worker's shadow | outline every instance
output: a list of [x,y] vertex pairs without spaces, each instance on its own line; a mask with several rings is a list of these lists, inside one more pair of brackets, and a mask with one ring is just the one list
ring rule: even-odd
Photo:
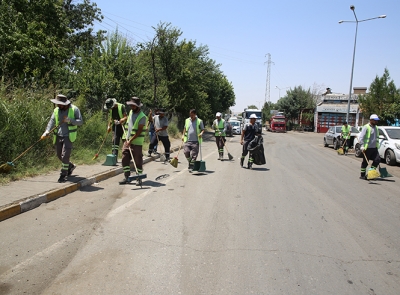
[[192,175],[197,176],[202,176],[214,173],[215,171],[210,170],[206,170],[203,172],[194,171],[193,170]]
[[[161,187],[166,186],[166,184],[164,183],[159,182],[150,180],[143,180],[142,183],[142,187],[138,186],[137,186],[131,190],[146,189]],[[136,182],[134,181],[132,181],[131,185],[135,186],[136,184]]]
[[255,167],[253,166],[252,170],[259,171],[269,171],[270,169],[263,167]]
[[394,182],[396,181],[392,179],[380,178],[376,178],[378,179],[368,180],[369,182],[369,184],[381,185],[382,184],[376,182]]

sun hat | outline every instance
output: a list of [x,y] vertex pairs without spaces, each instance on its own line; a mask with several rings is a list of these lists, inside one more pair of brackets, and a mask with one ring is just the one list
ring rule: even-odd
[[221,117],[222,114],[219,112],[217,112],[216,115],[216,117]]
[[249,118],[252,119],[253,118],[257,119],[257,116],[255,114],[251,114]]
[[126,101],[128,102],[125,104],[130,105],[134,105],[140,108],[141,107],[144,105],[142,104],[140,98],[136,97],[132,97],[130,101]]
[[50,101],[57,105],[69,105],[71,103],[67,98],[66,96],[62,94],[58,94],[55,99],[51,99]]
[[373,114],[370,116],[370,120],[380,120],[379,117],[375,114]]

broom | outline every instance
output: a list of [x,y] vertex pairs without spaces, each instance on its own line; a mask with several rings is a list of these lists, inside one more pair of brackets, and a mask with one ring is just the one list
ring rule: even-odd
[[104,144],[108,136],[109,132],[108,131],[98,151],[92,159],[93,160],[97,159],[102,148],[102,147]]
[[346,138],[342,146],[343,147],[340,147],[337,151],[337,152],[339,155],[343,155],[344,153],[344,147],[346,143],[347,139],[348,138]]
[[173,167],[177,168],[178,166],[178,158],[179,154],[184,142],[182,141],[180,148],[179,148],[177,156],[176,156],[169,162]]
[[229,160],[232,160],[233,158],[234,157],[230,154],[226,144],[225,145],[225,141],[221,138],[222,141],[224,146],[226,149],[228,153],[228,156]]
[[[38,140],[22,153],[12,161],[4,164],[0,165],[0,173],[9,173],[14,165],[15,167],[14,162],[16,161],[24,155],[30,150],[43,139],[41,138]],[[54,130],[60,126],[60,125],[53,127],[49,132],[49,134],[53,132]],[[46,137],[42,138],[44,139],[48,138]]]
[[[370,168],[368,171],[367,175],[367,179],[370,180],[375,179],[380,177],[380,173],[376,169]],[[366,153],[363,153],[364,157],[368,164],[368,160],[365,154]]]

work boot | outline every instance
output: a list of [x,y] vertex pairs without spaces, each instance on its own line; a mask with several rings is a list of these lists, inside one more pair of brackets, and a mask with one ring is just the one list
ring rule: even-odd
[[146,156],[149,157],[151,157],[152,152],[153,151],[149,150]]
[[247,168],[250,169],[252,169],[252,163],[250,162],[247,163]]
[[240,162],[240,166],[243,167],[244,162],[244,158],[241,158]]
[[366,173],[361,173],[360,178],[361,179],[367,180]]
[[66,181],[67,181],[67,175],[64,175],[60,174],[60,176],[58,180],[58,183],[62,183]]
[[129,177],[125,177],[122,181],[119,182],[120,185],[124,185],[130,183],[131,181],[130,182]]
[[68,176],[72,175],[72,173],[75,169],[77,166],[73,164],[72,163],[72,167],[71,165],[68,170],[68,175],[67,173]]

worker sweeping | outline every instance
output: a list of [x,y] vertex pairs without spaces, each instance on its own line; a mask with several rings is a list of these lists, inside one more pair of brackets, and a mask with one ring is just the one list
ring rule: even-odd
[[212,127],[215,131],[215,136],[216,144],[218,149],[218,153],[219,155],[218,160],[222,160],[224,155],[224,147],[226,132],[226,125],[225,120],[221,118],[222,114],[219,112],[216,113],[216,118],[213,123]]
[[379,145],[378,137],[379,135],[378,129],[376,125],[380,119],[375,113],[370,116],[370,121],[368,124],[364,125],[358,137],[360,145],[361,152],[365,155],[361,164],[361,172],[360,179],[366,179],[366,169],[368,165],[368,161],[371,160],[373,161],[370,171],[367,173],[376,174],[380,174],[376,170],[380,162],[380,156],[378,151]]
[[347,155],[350,147],[351,128],[348,124],[346,120],[343,124],[343,125],[341,128],[341,136],[343,144],[344,152],[345,155]]
[[50,130],[55,126],[60,126],[53,131],[53,144],[55,144],[57,157],[61,160],[62,164],[60,176],[58,180],[59,183],[65,182],[68,176],[70,176],[76,167],[70,160],[71,153],[73,145],[77,137],[77,126],[81,126],[83,123],[82,117],[79,109],[69,101],[65,95],[58,94],[55,99],[50,99],[56,106],[44,133],[41,138],[44,139],[50,135]]
[[196,161],[199,151],[199,146],[202,141],[202,136],[204,132],[204,125],[202,120],[197,117],[197,113],[195,109],[191,109],[189,114],[190,116],[185,121],[185,126],[183,132],[182,140],[184,141],[184,153],[186,158],[188,162],[188,166],[189,172],[193,171],[195,161]]
[[[124,179],[118,183],[121,184],[125,184],[130,183],[129,177],[130,175],[130,161],[133,160],[136,166],[138,175],[143,173],[143,156],[142,149],[146,132],[146,124],[147,118],[145,114],[141,111],[142,104],[140,98],[136,97],[132,97],[130,101],[126,104],[131,106],[131,110],[129,114],[127,122],[128,124],[128,129],[126,137],[126,141],[124,142],[122,154],[122,163],[124,174]],[[136,185],[141,187],[141,178],[136,178]],[[133,158],[132,160],[131,152],[132,152]]]
[[148,150],[147,156],[151,156],[152,152],[156,149],[159,141],[161,141],[165,149],[165,160],[168,161],[170,160],[170,148],[171,144],[169,138],[167,129],[169,124],[168,119],[165,115],[165,109],[160,108],[154,116],[149,115],[150,124],[153,123],[155,133],[151,139]]
[[108,118],[109,123],[107,127],[107,132],[113,131],[113,137],[112,154],[118,158],[119,147],[121,139],[124,141],[123,136],[124,132],[123,131],[122,126],[127,120],[127,114],[126,109],[124,104],[118,103],[115,98],[108,98],[105,102],[104,106],[104,110],[109,111]]
[[[249,118],[250,122],[244,125],[241,136],[240,144],[243,145],[242,154],[240,162],[240,166],[243,167],[245,158],[249,151],[248,148],[249,143],[254,139],[256,135],[259,131],[259,127],[256,123],[257,116],[255,114],[251,114]],[[246,168],[251,169],[253,164],[254,158],[253,160],[251,153],[248,160],[247,166],[248,167]]]

